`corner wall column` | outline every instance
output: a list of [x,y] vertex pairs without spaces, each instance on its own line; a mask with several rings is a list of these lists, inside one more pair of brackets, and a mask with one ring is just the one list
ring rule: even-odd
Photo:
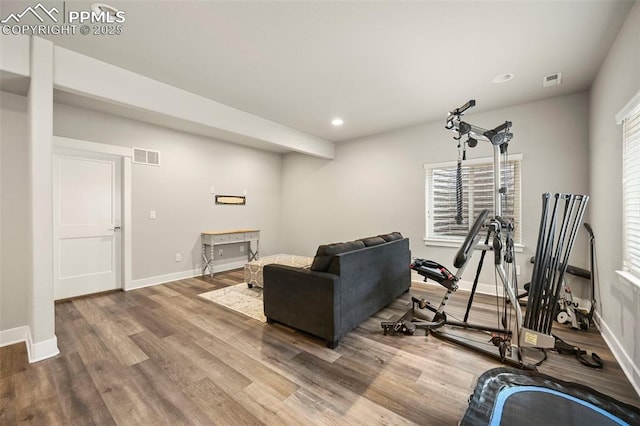
[[30,231],[30,261],[31,271],[28,282],[30,287],[28,312],[30,335],[27,342],[30,362],[35,362],[58,354],[57,339],[55,335],[55,317],[53,279],[52,196],[52,170],[53,100],[53,42],[31,36],[30,45],[30,80],[28,102],[29,158],[30,191],[29,198],[31,206]]

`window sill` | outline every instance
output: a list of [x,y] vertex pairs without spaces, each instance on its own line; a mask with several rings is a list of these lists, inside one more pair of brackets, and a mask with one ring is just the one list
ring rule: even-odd
[[462,245],[462,241],[450,240],[443,240],[429,239],[425,238],[423,239],[425,246],[432,246],[447,247],[458,248]]
[[[463,242],[462,240],[458,241],[454,240],[443,240],[423,238],[424,246],[445,247],[456,248],[460,248]],[[520,244],[515,244],[515,252],[520,253],[524,252],[524,246]]]
[[618,270],[616,271],[615,271],[618,276],[619,281],[624,284],[633,286],[636,290],[640,291],[640,278],[639,278],[633,274],[627,271],[622,270]]

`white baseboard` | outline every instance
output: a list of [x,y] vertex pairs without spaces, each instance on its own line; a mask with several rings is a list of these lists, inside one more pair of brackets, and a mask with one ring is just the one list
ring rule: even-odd
[[58,355],[60,352],[57,345],[57,338],[54,334],[53,338],[40,342],[33,342],[31,336],[30,331],[27,341],[27,350],[30,363],[34,363]]
[[129,286],[123,290],[127,291],[162,284],[169,282],[193,277],[201,274],[201,269],[192,269],[194,270],[180,271],[180,272],[157,276],[134,280],[132,280]]
[[[496,287],[495,283],[490,284],[479,282],[476,288],[476,293],[494,296],[496,295]],[[473,286],[473,281],[460,280],[458,283],[458,289],[464,291],[468,291],[470,292]],[[411,277],[412,281],[423,282],[423,277],[418,274],[413,270]],[[430,280],[425,283],[436,286],[441,286],[434,281]],[[498,291],[500,296],[503,294],[502,284],[499,283]],[[523,292],[523,289],[519,290]]]
[[214,264],[214,273],[227,271],[235,269],[242,268],[247,264],[248,260],[247,259],[243,259],[241,260],[232,262],[218,265]]
[[13,344],[27,341],[29,334],[29,330],[28,326],[23,326],[5,330],[0,330],[0,347],[8,346]]
[[[491,295],[496,296],[496,288],[494,284],[487,284],[479,282],[476,288],[476,292],[482,294]],[[473,286],[473,282],[469,281],[464,281],[462,280],[458,282],[459,290],[470,291]],[[500,294],[502,294],[502,290],[503,289],[499,288]],[[499,285],[502,286],[502,284]]]
[[[195,269],[169,274],[134,280],[132,280],[129,286],[123,290],[127,291],[161,284],[202,275],[202,270],[198,268]],[[214,273],[226,271],[243,267],[247,263],[247,259],[213,266]]]
[[29,362],[34,363],[57,355],[60,353],[57,345],[57,338],[54,334],[54,337],[45,341],[39,342],[33,342],[31,335],[30,328],[27,326],[22,326],[11,329],[0,331],[0,347],[7,346],[12,344],[24,342],[26,345]]
[[596,325],[597,325],[605,342],[613,354],[625,374],[634,388],[637,394],[640,395],[640,366],[636,365],[609,327],[596,310],[595,315]]
[[[490,284],[478,283],[476,290],[477,293],[496,296],[495,286]],[[421,282],[425,284],[430,285],[442,288],[444,292],[446,289],[439,284],[435,282],[430,280],[425,282],[420,278],[416,276],[412,276],[412,281],[417,282]],[[473,283],[468,281],[462,281],[462,280],[458,282],[459,287],[458,290],[465,291],[471,291]]]

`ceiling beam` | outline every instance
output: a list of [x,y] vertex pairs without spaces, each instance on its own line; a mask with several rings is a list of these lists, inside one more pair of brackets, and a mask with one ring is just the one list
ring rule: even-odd
[[242,143],[250,140],[253,146],[264,144],[265,150],[274,145],[281,147],[285,151],[294,151],[326,159],[333,159],[335,155],[335,145],[331,142],[223,104],[81,54],[56,46],[54,54],[54,87],[59,90],[113,104],[139,112],[149,113],[172,120],[178,120],[183,124],[182,130],[188,130],[190,125],[194,127],[194,132],[202,134],[202,126],[214,130],[213,135],[218,135],[231,142]]

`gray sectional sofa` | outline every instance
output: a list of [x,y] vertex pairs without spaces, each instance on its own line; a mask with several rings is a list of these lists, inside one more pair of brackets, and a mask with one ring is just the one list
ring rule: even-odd
[[269,323],[278,322],[325,339],[328,347],[335,348],[340,338],[394,300],[410,288],[410,259],[409,240],[396,232],[349,242],[319,246],[311,268],[307,269],[275,264],[265,265],[263,298],[265,315]]

